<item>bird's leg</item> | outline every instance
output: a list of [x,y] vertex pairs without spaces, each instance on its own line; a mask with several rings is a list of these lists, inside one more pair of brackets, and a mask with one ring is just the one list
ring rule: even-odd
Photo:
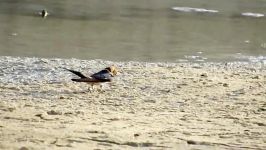
[[89,92],[90,92],[91,94],[94,89],[94,87],[92,83],[91,86],[88,87]]
[[98,91],[102,92],[105,92],[103,86],[103,84],[98,85],[100,86],[100,90]]
[[91,87],[88,87],[88,90],[91,94],[92,92]]

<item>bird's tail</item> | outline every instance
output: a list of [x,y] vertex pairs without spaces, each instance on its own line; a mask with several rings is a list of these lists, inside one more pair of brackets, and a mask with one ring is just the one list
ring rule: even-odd
[[79,79],[71,79],[72,81],[79,82],[85,82],[83,80]]
[[[68,71],[69,71],[78,76],[81,78],[88,78],[80,72],[72,70],[65,68],[64,69]],[[77,80],[77,82],[78,82],[78,81]]]
[[71,79],[72,81],[79,82],[84,82],[91,83],[102,82],[94,78],[81,78],[79,79]]

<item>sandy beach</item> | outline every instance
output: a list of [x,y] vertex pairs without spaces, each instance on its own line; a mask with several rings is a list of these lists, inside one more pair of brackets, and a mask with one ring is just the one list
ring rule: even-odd
[[[134,62],[115,62],[99,60],[55,59],[7,57],[0,57],[0,149],[19,149],[23,150],[42,149],[162,149],[266,149],[266,62],[198,63],[156,63]],[[88,75],[111,65],[118,66],[119,72],[112,82],[104,85],[102,90],[98,88],[91,92],[88,91],[88,85],[71,81],[74,75],[62,69],[64,67],[80,71]]]

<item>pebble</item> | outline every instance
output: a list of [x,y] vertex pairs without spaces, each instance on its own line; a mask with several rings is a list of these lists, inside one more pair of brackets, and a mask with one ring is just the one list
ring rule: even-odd
[[49,111],[46,113],[49,115],[62,115],[62,112],[58,112],[53,110]]
[[197,144],[197,142],[192,140],[188,140],[187,143],[188,144],[192,144],[193,145]]
[[207,73],[203,73],[199,76],[204,77],[208,77]]
[[257,75],[250,78],[254,79],[258,79],[261,78]]
[[223,87],[229,87],[229,84],[227,83],[223,83]]
[[23,146],[24,147],[22,147],[18,150],[29,150],[29,148]]
[[259,126],[266,126],[266,124],[259,122],[255,123]]

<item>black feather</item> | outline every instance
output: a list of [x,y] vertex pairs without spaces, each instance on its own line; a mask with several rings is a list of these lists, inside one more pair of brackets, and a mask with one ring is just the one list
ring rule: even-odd
[[102,81],[105,82],[111,81],[111,74],[107,71],[109,70],[102,70],[90,76],[91,77],[93,77],[94,78]]
[[69,71],[78,76],[81,78],[88,78],[80,72],[72,70],[65,68],[64,69]]

